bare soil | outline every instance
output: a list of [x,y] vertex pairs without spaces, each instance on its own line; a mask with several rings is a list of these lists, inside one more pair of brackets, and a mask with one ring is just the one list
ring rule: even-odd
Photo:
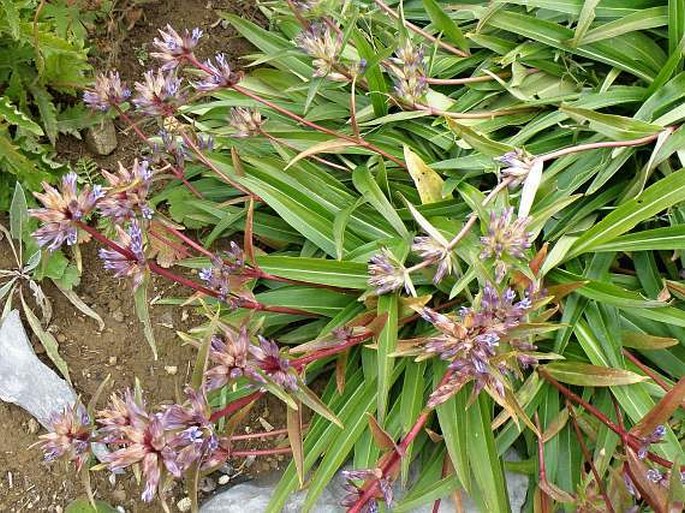
[[[160,358],[154,360],[135,312],[130,284],[116,280],[103,270],[97,257],[94,242],[83,249],[84,273],[76,293],[105,319],[106,328],[100,333],[96,323],[79,312],[53,286],[43,284],[55,308],[50,329],[60,343],[60,353],[67,362],[76,391],[86,403],[105,378],[110,375],[110,387],[100,399],[101,406],[111,391],[130,387],[138,377],[150,404],[176,400],[189,377],[196,353],[192,347],[183,346],[175,330],[189,330],[197,320],[193,313],[176,307],[152,305],[151,314]],[[233,60],[251,50],[249,44],[238,38],[234,30],[221,24],[219,11],[235,12],[259,22],[259,15],[251,0],[179,0],[143,1],[138,0],[117,15],[107,29],[93,36],[97,60],[102,67],[119,68],[124,78],[132,84],[150,65],[146,56],[157,29],[169,23],[178,30],[199,26],[205,31],[200,56],[208,56],[217,52],[224,52]],[[15,513],[30,511],[60,513],[73,499],[85,496],[83,486],[73,469],[60,464],[45,465],[39,447],[32,447],[42,431],[27,413],[16,406],[0,403],[0,512]],[[94,473],[92,481],[96,497],[131,513],[160,512],[159,504],[146,505],[139,500],[141,488],[131,473],[112,479],[107,471]],[[107,158],[89,155],[85,145],[76,139],[65,137],[57,145],[63,158],[73,161],[83,156],[91,157],[103,168],[114,169],[119,161],[128,164],[140,149],[140,142],[123,131],[119,134],[119,148]],[[248,433],[285,427],[284,408],[277,400],[269,399],[257,404],[238,431]],[[249,461],[232,461],[233,471],[231,482],[278,468],[284,460],[283,455]],[[155,280],[149,294],[151,299],[182,295],[183,291],[161,280]],[[240,447],[259,448],[270,446],[279,438],[251,440]],[[186,495],[180,482],[174,489],[169,503],[176,512],[176,502]],[[203,483],[207,495],[216,492],[221,486],[213,490],[221,474],[216,474]],[[0,268],[8,265],[8,247],[0,242]],[[35,350],[46,364],[50,365],[38,340],[32,340]]]

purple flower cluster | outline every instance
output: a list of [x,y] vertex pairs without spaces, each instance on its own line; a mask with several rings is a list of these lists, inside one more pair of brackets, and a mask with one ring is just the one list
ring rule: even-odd
[[439,283],[442,279],[451,273],[452,269],[452,257],[451,252],[446,245],[430,236],[420,236],[415,238],[411,249],[416,253],[424,260],[429,260],[438,264],[433,280],[435,284]]
[[501,282],[509,269],[511,261],[524,259],[526,250],[531,247],[533,234],[525,231],[530,219],[526,217],[514,219],[514,208],[507,208],[499,215],[491,211],[487,234],[481,238],[482,250],[480,255],[481,259],[495,258],[495,276],[497,284]]
[[377,295],[381,295],[398,290],[404,287],[407,293],[411,293],[413,289],[406,269],[387,248],[382,248],[380,252],[372,257],[369,262],[368,268],[369,278],[368,283]]
[[218,438],[210,421],[210,410],[203,393],[187,388],[186,393],[188,400],[184,405],[175,404],[155,413],[148,412],[142,400],[137,400],[129,390],[123,398],[113,395],[110,407],[98,413],[98,423],[102,426],[101,433],[102,439],[115,449],[106,459],[109,469],[115,471],[140,463],[145,484],[142,499],[149,503],[157,493],[162,494],[161,485],[164,471],[178,479],[195,462],[206,468],[220,464],[228,457],[227,443]]
[[61,412],[52,414],[50,420],[50,431],[46,434],[40,436],[46,461],[50,462],[61,458],[75,463],[78,470],[89,457],[93,428],[92,423],[83,405],[78,403],[71,407],[67,407]]
[[100,202],[98,206],[101,214],[112,219],[116,224],[133,219],[139,214],[146,219],[151,219],[153,212],[147,203],[147,199],[153,174],[148,161],[146,160],[138,161],[136,158],[130,171],[120,163],[118,172],[114,174],[102,169],[102,173],[108,182],[109,188],[106,195]]
[[204,79],[198,82],[192,83],[196,90],[203,92],[209,92],[234,85],[240,81],[241,77],[240,73],[234,72],[223,53],[215,54],[214,61],[210,60],[205,61],[203,70],[206,75]]
[[[335,68],[338,63],[340,54],[342,47],[342,40],[339,34],[335,33],[331,26],[323,21],[318,21],[311,24],[295,38],[296,45],[307,54],[314,58],[313,63],[315,69],[314,74],[315,77],[325,77],[333,74]],[[338,78],[336,74],[331,78]]]
[[58,190],[43,181],[44,193],[34,193],[35,197],[43,204],[43,208],[33,209],[29,213],[44,224],[34,232],[33,236],[41,247],[46,247],[51,251],[59,249],[65,241],[69,246],[78,243],[78,222],[85,221],[87,217],[94,209],[99,200],[104,196],[104,192],[100,186],[89,187],[85,186],[79,194],[77,188],[77,174],[70,172],[62,178],[62,190]]
[[118,225],[116,227],[118,235],[118,245],[130,254],[123,254],[115,249],[101,248],[99,252],[99,257],[103,260],[105,269],[113,271],[116,277],[124,277],[131,278],[134,291],[143,283],[147,269],[142,231],[137,221],[133,219],[130,224],[127,232]]
[[232,289],[232,283],[235,278],[235,275],[240,273],[244,266],[244,255],[242,250],[235,242],[231,241],[229,250],[224,252],[220,255],[215,256],[212,260],[212,267],[202,268],[199,274],[200,279],[204,281],[209,288],[217,292],[220,299],[225,300],[227,299]]
[[118,72],[114,71],[106,73],[97,74],[93,87],[85,91],[83,97],[85,103],[93,110],[106,111],[110,108],[120,105],[130,97],[131,91],[127,88],[125,83],[122,83]]
[[212,364],[205,374],[206,386],[208,390],[215,390],[240,377],[245,377],[257,383],[264,383],[266,378],[287,390],[297,390],[297,378],[291,369],[289,361],[281,355],[276,343],[263,337],[258,337],[259,344],[252,344],[247,329],[243,326],[237,331],[227,327],[223,331],[222,336],[214,335],[211,340],[209,359]]
[[150,54],[150,55],[163,61],[161,69],[163,71],[173,70],[189,56],[197,45],[203,33],[202,29],[194,28],[191,33],[186,29],[182,37],[168,23],[165,30],[159,29],[160,38],[154,38],[153,45],[159,50]]
[[642,444],[637,453],[638,459],[644,459],[649,451],[652,444],[661,442],[664,437],[666,433],[666,427],[663,425],[658,425],[650,435],[646,437],[642,440]]
[[500,172],[502,177],[511,179],[510,187],[514,188],[523,183],[535,163],[535,158],[522,149],[516,148],[495,159],[498,162],[505,167]]
[[410,104],[414,104],[420,101],[428,91],[428,86],[426,78],[426,71],[424,63],[424,52],[422,47],[414,44],[407,38],[404,43],[396,50],[395,56],[392,60],[392,67],[390,68],[395,77],[395,92],[400,99]]
[[135,83],[136,96],[132,100],[135,106],[142,112],[151,116],[172,116],[175,112],[177,106],[180,102],[182,98],[181,81],[173,72],[165,72],[160,69],[156,73],[151,70],[144,73],[144,81]]
[[[430,396],[429,407],[433,407],[445,401],[470,381],[474,381],[474,395],[486,387],[501,396],[504,395],[505,376],[510,370],[506,358],[499,357],[510,349],[519,362],[528,364],[536,361],[524,352],[535,348],[526,341],[508,340],[507,333],[520,324],[532,307],[531,299],[527,297],[515,302],[516,295],[513,290],[507,289],[501,293],[492,285],[486,284],[483,289],[478,307],[462,309],[458,317],[454,318],[425,308],[421,312],[422,317],[438,329],[438,335],[429,338],[425,346],[425,351],[430,354],[436,354],[448,362],[452,374],[449,382],[440,387]],[[500,342],[507,342],[508,348],[502,347]]]

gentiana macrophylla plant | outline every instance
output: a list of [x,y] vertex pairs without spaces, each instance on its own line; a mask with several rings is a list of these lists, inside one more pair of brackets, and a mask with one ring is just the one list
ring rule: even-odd
[[[288,438],[293,459],[272,496],[268,513],[280,512],[292,491],[307,487],[303,511],[311,511],[327,483],[349,461],[344,505],[350,513],[377,511],[383,504],[403,510],[467,493],[484,512],[510,511],[504,468],[530,475],[525,511],[670,511],[683,509],[682,393],[685,389],[683,249],[685,245],[685,171],[681,169],[683,104],[682,27],[673,1],[644,8],[626,0],[609,9],[593,3],[556,12],[545,2],[453,6],[447,11],[433,0],[412,3],[300,1],[261,2],[270,31],[231,14],[224,17],[259,50],[248,58],[259,65],[245,75],[220,55],[200,60],[202,34],[196,30],[165,27],[153,44],[160,64],[130,88],[108,69],[84,96],[91,108],[116,112],[150,148],[138,160],[107,176],[101,189],[74,190],[69,176],[60,191],[49,191],[36,215],[46,222],[36,235],[46,248],[98,240],[106,266],[143,292],[152,273],[190,288],[191,297],[166,298],[167,304],[194,304],[209,311],[210,322],[181,337],[199,347],[193,390],[207,400],[201,432],[223,437],[214,422],[239,413],[268,392],[288,404]],[[151,475],[183,475],[185,459],[157,441]],[[319,400],[303,385],[318,375],[331,378]],[[304,431],[301,412],[304,405],[319,413]],[[160,409],[154,435],[166,439]],[[510,449],[520,456],[518,463],[502,461]]]

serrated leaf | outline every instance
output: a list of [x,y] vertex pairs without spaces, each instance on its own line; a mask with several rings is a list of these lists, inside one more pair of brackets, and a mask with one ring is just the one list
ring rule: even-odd
[[[11,125],[17,126],[39,137],[44,135],[42,128],[29,117],[13,105],[8,97],[4,96],[0,96],[0,119],[4,120]],[[11,0],[4,0],[4,2],[12,3]]]

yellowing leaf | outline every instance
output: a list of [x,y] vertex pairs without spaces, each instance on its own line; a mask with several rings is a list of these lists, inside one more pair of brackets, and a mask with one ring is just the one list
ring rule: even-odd
[[331,140],[323,141],[308,148],[297,155],[289,162],[285,169],[287,169],[300,160],[307,157],[321,153],[336,153],[351,146],[356,146],[355,142],[344,139],[333,139]]
[[444,182],[438,173],[426,165],[420,157],[409,149],[410,148],[404,145],[404,157],[409,172],[415,184],[420,197],[422,204],[433,203],[443,200],[443,190]]

